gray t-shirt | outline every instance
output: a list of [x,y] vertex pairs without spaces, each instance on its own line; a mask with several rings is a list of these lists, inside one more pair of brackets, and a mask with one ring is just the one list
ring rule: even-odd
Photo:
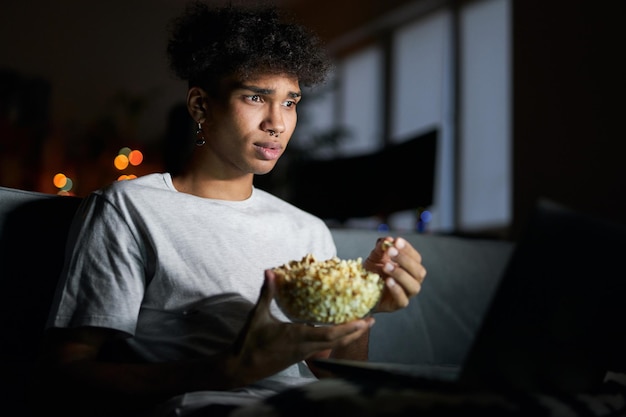
[[[135,352],[148,361],[164,361],[200,357],[221,351],[232,343],[257,299],[263,282],[263,271],[311,253],[319,259],[328,259],[337,253],[329,230],[321,220],[260,189],[253,189],[252,195],[244,201],[227,201],[202,198],[176,191],[168,173],[146,175],[135,180],[118,182],[87,197],[79,209],[70,236],[63,275],[48,323],[50,327],[96,326],[119,330],[130,335],[128,343]],[[279,381],[296,384],[299,378],[312,376],[300,363],[267,380],[270,386]],[[286,320],[274,303],[273,312],[279,319]]]

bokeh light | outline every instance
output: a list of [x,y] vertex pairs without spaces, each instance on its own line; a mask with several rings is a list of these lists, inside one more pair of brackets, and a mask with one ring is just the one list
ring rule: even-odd
[[119,150],[118,155],[125,155],[127,157],[129,156],[132,150],[128,147],[124,147]]
[[59,189],[58,194],[68,195],[72,188],[73,188],[74,184],[71,178],[67,177],[64,173],[56,173],[53,178],[53,183],[55,187]]
[[62,173],[57,173],[53,178],[53,183],[55,187],[61,189],[66,185],[67,181],[67,177]]
[[127,156],[123,154],[119,154],[115,157],[114,161],[114,165],[117,169],[121,171],[127,168],[129,164],[129,160]]
[[432,212],[422,207],[418,208],[418,215],[417,230],[419,233],[423,233],[427,231],[428,225],[428,224],[432,219]]
[[[143,162],[144,156],[142,152],[138,150],[134,150],[129,147],[124,147],[119,150],[117,155],[114,159],[114,165],[117,170],[122,171],[126,170],[130,166],[128,165],[137,166]],[[138,177],[133,174],[120,174],[117,179],[118,181],[134,179]]]
[[124,174],[118,177],[118,181],[129,180],[138,178],[137,177],[137,176],[133,174],[128,175]]
[[137,166],[141,164],[143,160],[143,155],[141,151],[137,150],[133,150],[129,153],[128,157],[130,164],[134,166]]
[[61,186],[61,191],[65,191],[69,192],[73,187],[73,182],[70,178],[66,178],[66,182],[64,186],[62,188]]

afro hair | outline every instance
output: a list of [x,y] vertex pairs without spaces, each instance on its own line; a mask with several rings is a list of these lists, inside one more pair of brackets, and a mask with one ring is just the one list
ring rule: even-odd
[[324,82],[331,65],[330,61],[318,37],[301,25],[283,22],[275,6],[252,8],[236,7],[232,5],[212,8],[198,1],[194,1],[188,5],[182,15],[171,22],[167,52],[171,68],[178,78],[188,81],[189,85],[212,88],[222,79],[229,76],[234,76],[245,79],[259,73],[288,74],[296,77],[303,86],[310,86]]

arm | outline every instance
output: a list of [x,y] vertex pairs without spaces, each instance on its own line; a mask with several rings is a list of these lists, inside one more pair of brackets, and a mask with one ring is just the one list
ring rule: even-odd
[[201,389],[228,389],[246,382],[236,380],[234,357],[228,353],[220,354],[202,361],[162,363],[139,363],[109,362],[99,359],[104,344],[117,337],[115,332],[108,329],[88,327],[67,329],[51,329],[46,336],[42,351],[42,356],[36,374],[34,389],[45,400],[40,403],[45,408],[46,416],[52,410],[79,415],[90,415],[95,409],[105,412],[124,410],[146,409],[178,394]]
[[114,331],[98,328],[54,329],[50,331],[44,344],[43,354],[34,387],[37,396],[44,396],[45,401],[41,401],[47,414],[54,410],[84,415],[83,411],[101,410],[105,411],[146,409],[179,394],[201,390],[225,390],[243,386],[276,373],[296,362],[301,361],[318,352],[350,345],[367,331],[369,324],[367,320],[358,320],[342,325],[326,327],[313,327],[305,325],[280,322],[271,315],[269,307],[273,297],[273,275],[268,273],[258,301],[240,335],[230,350],[201,360],[160,363],[133,363],[107,362],[100,359],[103,346],[117,336]]

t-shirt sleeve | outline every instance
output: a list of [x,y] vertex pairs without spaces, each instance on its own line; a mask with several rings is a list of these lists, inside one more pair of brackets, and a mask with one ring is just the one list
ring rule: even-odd
[[134,334],[139,310],[146,285],[145,250],[139,243],[139,230],[121,210],[100,194],[93,194],[86,198],[76,214],[67,244],[65,263],[48,322],[48,327],[69,327],[90,326],[110,328]]

